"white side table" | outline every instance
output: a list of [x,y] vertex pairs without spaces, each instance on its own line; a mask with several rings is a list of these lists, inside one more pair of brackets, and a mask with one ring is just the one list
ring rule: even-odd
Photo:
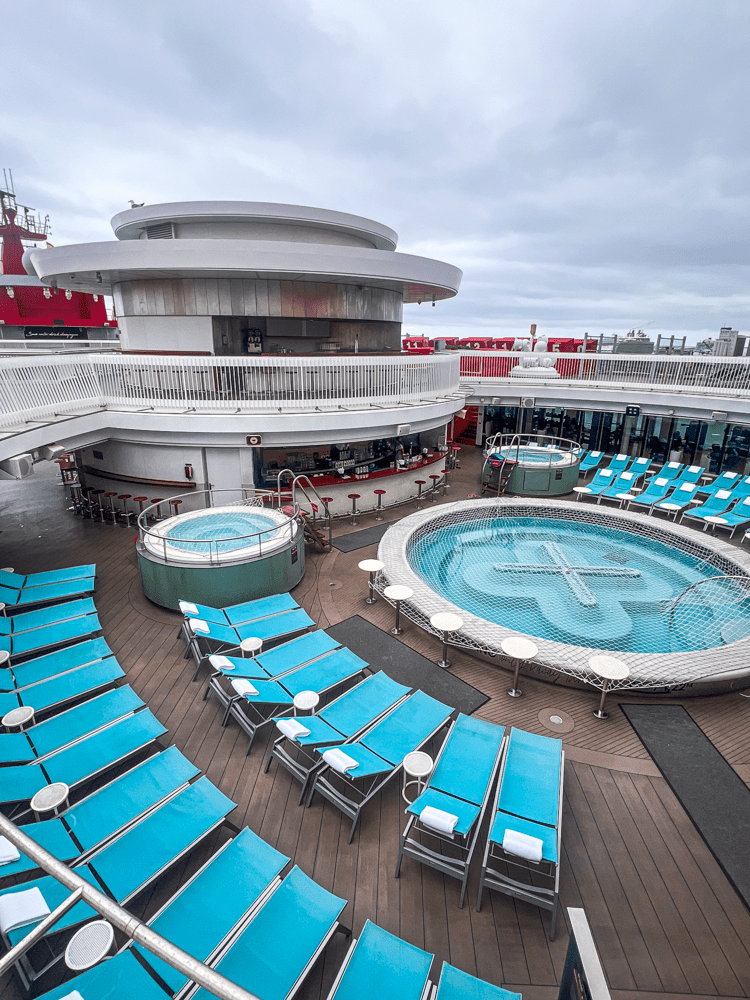
[[65,950],[64,958],[66,966],[74,972],[80,972],[91,968],[109,956],[114,943],[114,928],[108,921],[101,919],[90,922],[77,931],[70,940]]
[[598,719],[605,720],[609,717],[604,708],[609,681],[614,680],[625,680],[630,674],[629,667],[621,660],[608,654],[596,654],[589,659],[589,667],[603,682],[601,698],[598,709],[593,711],[593,715]]
[[[432,772],[434,763],[430,755],[422,751],[415,751],[406,755],[403,762],[403,769],[404,775],[402,793],[403,800],[410,804],[415,801],[426,787],[426,780]],[[407,790],[413,785],[417,785],[417,794],[411,799]]]
[[249,637],[242,640],[240,644],[240,649],[243,657],[254,657],[261,651],[263,644],[263,640],[256,637]]
[[394,628],[391,629],[391,634],[398,636],[402,634],[403,631],[400,626],[400,606],[402,601],[409,600],[413,595],[413,590],[407,586],[399,585],[392,585],[385,588],[383,592],[385,597],[390,601],[394,601],[396,612]]
[[503,651],[514,663],[514,674],[512,686],[507,693],[512,698],[520,697],[523,693],[518,687],[518,681],[521,663],[534,658],[538,653],[538,647],[530,640],[522,636],[513,635],[502,639],[501,646]]
[[583,495],[590,494],[592,490],[588,487],[582,486],[577,486],[572,489],[577,495],[577,499],[579,502]]
[[376,559],[366,559],[358,562],[358,568],[363,571],[369,573],[368,592],[365,603],[369,605],[376,603],[374,584],[374,578],[376,573],[381,571],[385,568],[385,564],[381,561]]
[[300,712],[314,712],[320,700],[320,696],[317,692],[309,690],[299,692],[294,696],[293,701],[294,714],[295,716]]
[[441,658],[437,664],[440,668],[447,669],[452,665],[448,659],[447,636],[460,630],[463,626],[463,620],[457,615],[447,612],[442,612],[431,616],[430,621],[431,626],[442,634],[442,647]]
[[674,503],[668,502],[662,502],[657,505],[658,509],[663,509],[667,511],[669,517],[672,512],[673,519],[676,520],[676,515],[678,511],[682,509],[682,506]]
[[68,806],[69,786],[63,782],[55,782],[41,789],[31,798],[30,805],[38,821],[46,813],[52,813],[55,817]]
[[35,712],[34,708],[30,706],[21,706],[10,711],[3,716],[1,722],[2,726],[11,731],[18,729],[20,733],[33,724],[34,720]]
[[10,653],[6,650],[2,650],[0,653],[0,668],[8,668],[11,666],[10,661]]
[[726,519],[722,517],[717,515],[711,516],[710,515],[703,518],[706,523],[711,525],[714,534],[716,526],[722,524],[726,525],[727,523]]

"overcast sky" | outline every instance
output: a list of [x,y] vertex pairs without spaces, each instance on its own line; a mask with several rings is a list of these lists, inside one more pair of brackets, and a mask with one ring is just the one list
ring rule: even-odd
[[399,251],[438,257],[462,268],[465,277],[458,298],[435,306],[407,306],[404,329],[413,333],[495,334],[526,331],[533,321],[545,332],[623,333],[632,326],[696,338],[726,325],[750,330],[750,286],[748,282],[750,11],[748,0],[460,0],[213,0],[74,0],[30,4],[17,1],[4,9],[3,99],[0,108],[0,165],[13,168],[17,196],[52,217],[53,244],[113,239],[109,219],[132,199],[149,203],[205,198],[290,202],[347,211],[379,220],[400,233]]

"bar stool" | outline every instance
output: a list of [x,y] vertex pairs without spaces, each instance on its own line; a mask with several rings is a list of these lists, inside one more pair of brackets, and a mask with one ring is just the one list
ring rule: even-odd
[[104,506],[102,500],[102,498],[105,493],[104,489],[95,489],[90,492],[91,515],[93,519],[94,513],[98,513],[100,522],[104,522]]
[[432,474],[428,477],[433,481],[432,485],[430,497],[430,503],[436,503],[436,491],[438,482],[442,477],[438,474]]
[[447,468],[442,470],[443,480],[443,496],[446,496],[446,491],[450,489],[449,477],[451,470]]
[[460,630],[463,626],[463,620],[458,616],[449,612],[439,612],[430,617],[430,625],[442,634],[442,647],[441,658],[436,664],[443,669],[447,669],[452,665],[447,657],[448,651],[448,635],[452,634]]
[[330,518],[330,514],[328,504],[333,501],[333,497],[321,497],[321,501],[324,503],[325,516],[328,520]]
[[407,586],[399,585],[392,585],[385,588],[383,592],[387,600],[395,602],[395,626],[391,630],[391,634],[397,636],[401,635],[403,631],[400,626],[400,607],[402,601],[411,599],[413,595],[413,590]]
[[368,595],[365,600],[366,604],[371,605],[376,603],[376,598],[374,595],[374,578],[376,573],[382,571],[385,567],[384,563],[376,559],[366,559],[358,562],[358,568],[363,571],[369,573],[368,591]]
[[518,687],[518,680],[521,662],[530,660],[538,654],[538,648],[532,641],[521,636],[512,635],[502,639],[501,646],[503,651],[514,663],[514,674],[512,688],[506,693],[511,697],[515,698],[520,697],[523,693]]
[[460,453],[461,447],[457,445],[452,445],[453,461],[453,465],[455,469],[460,469]]
[[155,521],[161,520],[162,517],[161,512],[161,503],[164,502],[164,498],[153,498],[150,502],[152,505],[157,504],[156,514],[152,516],[152,520]]
[[169,505],[172,509],[173,516],[177,516],[179,513],[179,508],[183,501],[179,499],[173,498],[169,500]]
[[374,519],[377,521],[383,521],[382,510],[382,497],[386,495],[386,491],[382,489],[375,489],[374,492],[378,499],[377,502],[377,506]]
[[148,496],[137,496],[133,498],[135,503],[138,503],[139,507],[138,513],[138,517],[142,516],[143,511],[144,503],[148,502]]
[[83,515],[84,511],[84,499],[82,495],[80,485],[71,485],[71,495],[72,509],[75,515]]
[[360,498],[360,494],[353,493],[348,495],[348,498],[352,500],[352,510],[351,512],[352,518],[351,522],[352,526],[356,526],[359,523],[356,519],[358,512],[356,508],[356,500]]
[[125,525],[129,527],[131,518],[135,516],[134,512],[128,509],[127,501],[133,496],[129,494],[122,494],[117,497],[118,501],[122,501],[122,509],[118,512],[122,518]]
[[422,488],[426,482],[425,480],[415,480],[415,484],[418,485],[418,495],[416,499],[416,503],[415,508],[417,510],[422,509],[421,501],[422,497]]
[[612,680],[623,680],[630,676],[630,669],[621,659],[605,654],[596,654],[589,659],[589,667],[603,681],[601,697],[598,708],[592,712],[597,719],[606,720],[610,715],[604,711],[604,706],[609,683]]
[[91,517],[91,499],[90,497],[91,487],[79,485],[79,491],[81,499],[81,514],[84,518]]

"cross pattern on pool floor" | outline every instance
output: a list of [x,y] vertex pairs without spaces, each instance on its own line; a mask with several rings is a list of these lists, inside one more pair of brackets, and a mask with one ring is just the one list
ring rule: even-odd
[[585,607],[598,607],[598,599],[581,577],[586,576],[616,578],[641,578],[640,570],[624,567],[582,565],[578,566],[571,564],[556,542],[544,541],[541,547],[552,561],[548,564],[540,563],[525,564],[519,563],[495,563],[493,569],[499,572],[554,574],[560,575],[576,599]]

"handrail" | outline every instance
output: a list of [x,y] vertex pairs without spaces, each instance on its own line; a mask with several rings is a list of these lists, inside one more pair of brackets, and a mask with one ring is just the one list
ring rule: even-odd
[[21,852],[59,882],[74,892],[80,891],[81,899],[136,943],[221,1000],[258,1000],[257,996],[242,988],[164,938],[80,876],[25,834],[9,819],[0,812],[0,832]]
[[327,504],[320,495],[314,485],[306,474],[302,473],[295,476],[292,483],[292,496],[293,502],[296,502],[295,497],[297,488],[301,489],[307,501],[312,505],[306,489],[303,483],[304,479],[326,513],[326,519],[328,523],[328,546],[330,550],[332,542],[332,519],[328,510]]

